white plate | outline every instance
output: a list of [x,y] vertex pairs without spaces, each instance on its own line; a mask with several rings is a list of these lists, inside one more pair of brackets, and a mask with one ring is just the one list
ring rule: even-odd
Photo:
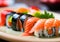
[[[13,29],[8,29],[8,28],[4,26],[5,27],[0,27],[0,38],[1,38],[8,41],[18,42],[19,41],[20,42],[21,41],[25,42],[23,41],[30,42],[34,42],[41,41],[39,42],[44,41],[44,42],[47,41],[47,42],[50,41],[48,42],[53,41],[51,42],[56,41],[60,41],[60,37],[58,38],[48,38],[50,39],[46,38],[39,38],[32,36],[21,36],[22,32],[18,32],[11,30]],[[56,19],[60,19],[60,14],[56,13],[54,13],[54,15]]]

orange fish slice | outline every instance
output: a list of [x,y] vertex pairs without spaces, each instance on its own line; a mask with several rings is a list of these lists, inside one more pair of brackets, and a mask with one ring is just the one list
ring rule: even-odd
[[40,18],[32,17],[26,21],[25,29],[25,33],[26,31],[27,33],[31,30],[34,25],[39,19]]
[[55,27],[56,31],[56,36],[58,36],[58,33],[60,24],[60,20],[55,19],[53,26]]
[[48,32],[50,35],[52,32],[51,28],[53,28],[54,19],[47,19],[44,25],[44,29],[49,31]]
[[23,36],[33,36],[33,34],[24,32],[22,35]]
[[48,28],[53,27],[54,19],[50,18],[52,19],[47,19],[44,25],[45,30],[46,29],[50,29]]
[[33,33],[35,31],[39,31],[44,29],[44,24],[46,20],[47,19],[39,19],[36,23],[32,28],[30,32],[28,33]]

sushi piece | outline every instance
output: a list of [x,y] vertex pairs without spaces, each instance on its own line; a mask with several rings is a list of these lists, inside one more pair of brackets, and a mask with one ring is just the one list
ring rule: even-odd
[[[12,12],[8,14],[6,18],[6,26],[9,28],[13,28],[11,29],[18,31],[16,30],[21,30],[17,27],[19,27],[21,28],[22,26],[20,24],[22,24],[20,20],[18,18],[21,16],[15,13],[17,12]],[[18,24],[19,22],[19,25]]]
[[34,31],[34,35],[38,37],[42,37],[43,36],[44,24],[46,20],[47,19],[39,19],[32,28],[30,32],[28,33],[33,33]]
[[12,26],[11,26],[13,30],[17,31],[21,31],[22,25],[22,24],[20,20],[20,15],[16,14],[15,13],[12,17]]
[[52,37],[57,36],[55,37],[59,36],[60,32],[59,34],[60,29],[59,31],[60,27],[60,20],[54,19],[48,19],[45,23],[44,29],[45,27],[44,33],[46,37]]
[[[50,37],[56,37],[59,36],[59,34],[60,32],[59,31],[60,31],[59,28],[60,27],[60,22],[59,22],[60,20],[59,21],[55,19],[47,19],[45,22],[37,23],[35,24],[35,26],[33,26],[33,28],[36,28],[35,30],[33,29],[35,34],[34,35],[38,37],[47,37],[47,38],[50,38]],[[40,26],[42,27],[40,28]],[[40,20],[41,21],[41,20]],[[43,21],[43,20],[42,21]],[[41,23],[42,23],[42,24]],[[41,25],[40,25],[41,24]]]
[[44,25],[44,33],[45,37],[51,37],[55,36],[55,31],[56,31],[54,26],[53,26],[55,19],[47,19]]
[[33,17],[32,15],[20,13],[13,12],[13,13],[8,14],[6,19],[6,23],[7,27],[11,28],[16,31],[24,31],[24,27],[25,23],[28,18]]
[[[59,36],[60,33],[60,20],[51,18],[50,19],[38,19],[36,18],[34,19],[34,17],[33,18],[30,18],[26,21],[26,25],[25,25],[25,32],[24,33],[25,33],[24,35],[27,35],[28,34],[29,35],[29,34],[34,34],[36,37],[47,37],[47,38],[50,38],[50,37],[56,37]],[[28,33],[26,34],[26,33]]]
[[58,36],[59,36],[60,32],[60,20],[56,19],[55,20],[53,26],[54,26],[56,30],[55,35]]
[[28,19],[34,16],[28,14],[24,14],[20,16],[20,18],[22,25],[23,28],[22,31],[26,30],[24,28],[26,27],[24,27],[27,20]]
[[25,27],[25,32],[29,32],[37,21],[38,19],[39,21],[39,18],[33,17],[29,18],[26,22]]
[[6,26],[9,28],[11,28],[12,22],[12,18],[13,14],[17,13],[15,12],[11,12],[7,14],[6,19]]
[[29,36],[33,34],[34,33],[29,33],[29,32],[37,21],[38,19],[39,21],[39,18],[33,17],[32,17],[28,19],[27,20],[25,23],[24,28],[25,30],[23,34],[21,35],[25,36],[28,35]]

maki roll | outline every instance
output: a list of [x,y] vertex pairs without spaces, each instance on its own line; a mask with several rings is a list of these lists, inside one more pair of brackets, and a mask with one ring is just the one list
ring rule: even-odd
[[[60,20],[54,19],[41,19],[37,20],[37,22],[31,27],[31,31],[30,29],[28,33],[32,33],[30,34],[35,33],[33,34],[37,37],[45,37],[49,38],[54,37],[58,37],[60,34]],[[32,25],[31,23],[30,25]],[[26,29],[26,31],[27,31],[27,30]]]
[[59,30],[60,32],[59,28],[60,30],[60,20],[56,19],[47,19],[44,25],[44,33],[45,37],[58,37],[60,33]]
[[28,14],[26,14],[13,12],[7,15],[6,23],[7,27],[11,28],[16,31],[24,31],[24,27],[25,23],[28,18],[32,17],[34,17]]
[[44,25],[44,33],[45,37],[53,37],[57,35],[55,35],[56,31],[56,28],[53,26],[54,24],[55,19],[47,19]]
[[6,26],[9,28],[11,28],[12,22],[12,18],[13,14],[17,13],[15,12],[9,12],[11,13],[7,14],[6,19]]
[[22,31],[26,30],[23,28],[25,28],[25,24],[28,19],[34,16],[28,14],[24,14],[20,16],[20,19],[23,27]]
[[24,31],[24,27],[25,23],[28,18],[32,17],[32,16],[28,14],[24,14],[20,13],[21,14],[14,14],[12,18],[12,26],[13,30],[18,31],[22,31],[23,32]]
[[12,17],[12,24],[11,28],[16,31],[21,31],[22,25],[22,24],[20,20],[20,15],[16,14],[15,13]]

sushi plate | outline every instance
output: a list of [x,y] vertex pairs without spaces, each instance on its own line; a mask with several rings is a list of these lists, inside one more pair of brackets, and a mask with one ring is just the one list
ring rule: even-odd
[[[38,38],[34,36],[21,36],[22,32],[18,32],[14,31],[11,29],[9,29],[5,26],[0,26],[0,38],[8,41],[17,42],[45,42],[45,41],[49,42],[47,41],[52,42],[50,41],[55,42],[60,41],[60,37],[54,38]],[[56,19],[60,19],[60,14],[52,12],[50,13],[53,13]]]

